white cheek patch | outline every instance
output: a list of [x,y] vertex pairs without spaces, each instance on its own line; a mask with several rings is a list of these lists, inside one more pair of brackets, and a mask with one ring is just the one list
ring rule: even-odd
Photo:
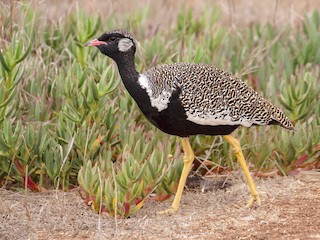
[[132,40],[128,38],[123,38],[122,40],[121,38],[118,44],[118,47],[119,51],[124,52],[128,51],[134,44]]

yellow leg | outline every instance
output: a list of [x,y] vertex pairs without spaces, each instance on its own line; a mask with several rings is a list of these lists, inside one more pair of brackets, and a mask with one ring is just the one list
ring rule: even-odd
[[160,214],[167,213],[172,213],[178,210],[179,208],[180,203],[183,191],[186,181],[187,178],[191,170],[192,164],[194,160],[194,154],[189,141],[188,138],[181,138],[182,145],[184,150],[184,164],[183,168],[178,187],[174,200],[172,204],[172,207],[164,211],[159,212]]
[[225,135],[224,138],[231,146],[237,158],[237,159],[241,166],[247,180],[250,190],[251,196],[248,202],[247,207],[252,207],[255,201],[259,206],[261,203],[261,201],[252,178],[250,174],[246,163],[242,152],[242,149],[238,140],[232,136],[230,135]]

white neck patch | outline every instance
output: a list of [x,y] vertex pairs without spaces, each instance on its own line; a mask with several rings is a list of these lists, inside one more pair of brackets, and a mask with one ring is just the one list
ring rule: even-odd
[[150,99],[151,106],[157,108],[158,112],[160,112],[166,109],[167,109],[168,105],[170,101],[169,100],[172,94],[172,91],[169,91],[163,90],[156,98],[153,94],[153,92],[150,84],[149,83],[150,80],[144,75],[142,73],[139,77],[138,82],[142,89],[145,89]]
[[122,40],[121,38],[118,44],[118,47],[119,51],[124,52],[128,51],[134,44],[132,40],[128,38],[123,38]]

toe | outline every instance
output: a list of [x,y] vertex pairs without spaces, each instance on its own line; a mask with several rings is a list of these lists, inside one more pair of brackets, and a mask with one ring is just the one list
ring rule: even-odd
[[176,212],[177,212],[178,208],[170,208],[168,209],[167,209],[163,211],[159,211],[158,214],[172,214]]
[[254,207],[253,206],[255,202],[259,207],[261,204],[261,200],[259,196],[260,195],[251,195],[251,196],[246,206],[246,207],[250,208]]

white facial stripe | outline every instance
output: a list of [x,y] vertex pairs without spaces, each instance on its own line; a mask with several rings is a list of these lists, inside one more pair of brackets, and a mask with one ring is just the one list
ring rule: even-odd
[[128,51],[134,44],[132,40],[128,38],[123,38],[122,40],[121,38],[118,44],[118,47],[119,51],[124,52]]

